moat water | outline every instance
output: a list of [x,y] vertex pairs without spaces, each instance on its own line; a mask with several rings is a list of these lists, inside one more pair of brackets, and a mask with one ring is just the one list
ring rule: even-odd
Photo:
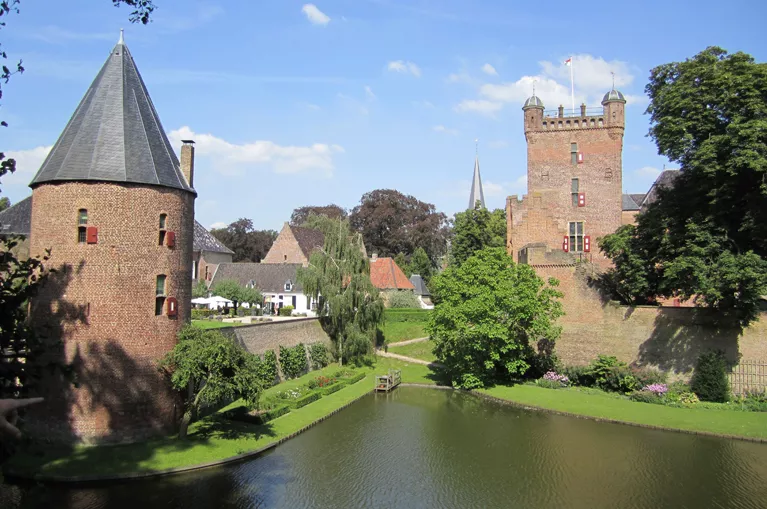
[[401,387],[391,394],[370,395],[304,433],[253,460],[225,467],[153,480],[78,487],[46,485],[0,487],[0,507],[10,508],[129,509],[174,508],[183,509],[210,508],[525,508],[609,508],[636,509],[767,508],[767,445],[639,428],[521,410],[458,392]]

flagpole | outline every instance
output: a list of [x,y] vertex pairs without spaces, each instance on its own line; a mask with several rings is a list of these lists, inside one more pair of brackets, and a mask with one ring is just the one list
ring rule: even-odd
[[575,114],[574,90],[573,64],[573,59],[571,55],[570,60],[570,65],[571,89],[572,113]]

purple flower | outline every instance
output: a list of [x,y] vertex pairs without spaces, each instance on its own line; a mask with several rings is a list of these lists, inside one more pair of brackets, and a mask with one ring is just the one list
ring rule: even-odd
[[668,392],[668,388],[666,384],[652,384],[646,386],[642,388],[642,391],[650,392],[657,395],[662,395]]
[[560,382],[563,386],[567,386],[569,383],[569,379],[567,376],[558,374],[554,371],[550,371],[544,374],[543,379],[553,381]]

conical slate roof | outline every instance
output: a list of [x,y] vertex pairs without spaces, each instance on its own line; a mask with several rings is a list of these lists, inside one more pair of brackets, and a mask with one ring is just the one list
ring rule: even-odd
[[482,208],[486,208],[485,203],[481,180],[480,173],[478,158],[478,155],[475,159],[475,164],[470,197],[469,204],[469,209],[474,209],[477,201],[479,200]]
[[114,48],[30,185],[32,187],[45,182],[85,180],[90,181],[108,181],[157,185],[195,192],[183,176],[178,159],[171,146],[133,59],[121,36],[120,40]]

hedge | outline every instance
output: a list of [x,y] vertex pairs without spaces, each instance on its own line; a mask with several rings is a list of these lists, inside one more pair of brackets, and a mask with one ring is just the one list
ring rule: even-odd
[[364,372],[360,372],[353,376],[347,380],[347,384],[353,384],[365,378],[366,377],[366,373]]
[[322,343],[314,343],[309,346],[309,351],[311,359],[312,367],[315,370],[320,369],[328,365],[328,359],[327,350],[326,346]]
[[291,316],[294,309],[294,307],[290,305],[286,305],[288,306],[284,306],[280,307],[278,312],[279,316]]
[[256,415],[251,414],[247,407],[241,406],[227,411],[223,413],[224,417],[230,420],[234,420],[254,424],[264,424],[290,412],[290,406],[286,405],[282,405]]
[[332,385],[326,387],[322,389],[323,396],[327,396],[336,392],[348,385],[348,383],[344,381],[339,381]]
[[296,378],[307,372],[307,363],[305,345],[300,343],[293,347],[289,347],[279,346],[279,362],[282,369],[282,372],[286,379]]
[[322,393],[318,391],[314,391],[316,392],[312,392],[305,396],[292,401],[288,404],[293,408],[296,409],[300,408],[320,399],[322,397]]

